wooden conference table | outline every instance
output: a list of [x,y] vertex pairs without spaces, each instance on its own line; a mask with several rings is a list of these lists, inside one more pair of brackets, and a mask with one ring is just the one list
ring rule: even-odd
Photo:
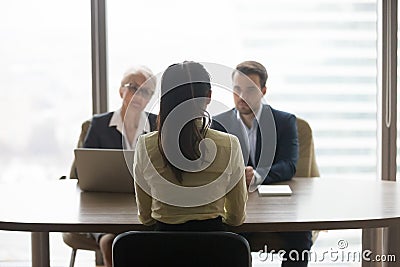
[[[247,218],[243,225],[231,229],[236,232],[257,231],[292,231],[301,230],[371,228],[387,227],[394,233],[387,236],[391,249],[396,255],[397,263],[400,258],[400,183],[382,181],[344,180],[317,178],[296,178],[288,183],[293,191],[293,196],[277,197],[259,197],[257,193],[250,194],[247,206]],[[49,232],[121,232],[131,230],[143,230],[147,228],[140,224],[137,217],[137,210],[133,195],[112,193],[92,193],[79,191],[75,180],[62,180],[53,182],[25,184],[2,184],[0,188],[0,230],[32,231],[32,267],[49,267]]]

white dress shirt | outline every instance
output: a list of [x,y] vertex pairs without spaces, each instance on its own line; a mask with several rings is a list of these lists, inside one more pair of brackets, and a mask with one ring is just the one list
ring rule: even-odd
[[[260,121],[260,120],[262,109],[262,105],[260,102],[260,105],[256,113],[252,123],[251,128],[248,128],[241,118],[240,114],[236,109],[236,112],[237,118],[242,127],[241,127],[243,131],[244,136],[248,137],[243,139],[245,139],[245,143],[247,147],[247,151],[249,151],[249,156],[254,165],[255,163],[257,138],[257,136],[258,121]],[[254,170],[254,175],[250,183],[249,188],[248,187],[249,192],[254,192],[262,182],[263,180],[261,176]]]
[[114,112],[109,124],[110,127],[115,126],[118,131],[122,134],[123,138],[123,147],[128,150],[135,150],[136,145],[137,141],[138,138],[141,134],[150,132],[150,124],[148,121],[146,114],[142,111],[140,114],[140,118],[138,123],[138,127],[136,131],[135,135],[132,141],[132,143],[130,143],[125,133],[126,129],[124,129],[124,123],[121,114],[121,109],[119,109]]

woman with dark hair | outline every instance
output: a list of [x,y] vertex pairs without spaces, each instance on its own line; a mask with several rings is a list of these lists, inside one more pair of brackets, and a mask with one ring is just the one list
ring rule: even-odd
[[164,73],[161,80],[161,91],[160,112],[158,118],[158,131],[141,136],[137,143],[133,168],[135,181],[136,198],[138,207],[140,221],[146,225],[156,224],[156,230],[183,231],[216,231],[225,229],[224,224],[237,226],[244,222],[247,197],[247,191],[245,181],[244,163],[239,142],[235,136],[210,129],[210,117],[206,110],[207,105],[211,99],[211,87],[210,76],[202,64],[186,61],[169,66]]

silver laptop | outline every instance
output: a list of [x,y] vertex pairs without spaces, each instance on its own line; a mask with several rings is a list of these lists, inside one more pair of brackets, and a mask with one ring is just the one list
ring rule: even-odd
[[75,159],[80,188],[85,191],[104,192],[134,193],[134,183],[130,170],[132,170],[133,164],[134,151],[130,151],[115,149],[95,149],[79,148],[74,150],[75,155]]

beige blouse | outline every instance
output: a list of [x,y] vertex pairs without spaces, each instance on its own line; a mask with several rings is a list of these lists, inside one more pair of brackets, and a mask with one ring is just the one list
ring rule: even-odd
[[248,197],[245,179],[244,162],[238,138],[232,135],[209,129],[205,137],[213,142],[206,142],[206,148],[201,161],[193,165],[197,171],[182,172],[183,183],[179,183],[171,169],[167,167],[158,148],[158,132],[154,132],[140,136],[137,143],[133,168],[135,182],[136,198],[140,221],[146,225],[151,225],[158,221],[170,224],[180,224],[192,220],[202,220],[215,218],[221,216],[225,224],[236,226],[242,224],[245,219],[246,202]]

